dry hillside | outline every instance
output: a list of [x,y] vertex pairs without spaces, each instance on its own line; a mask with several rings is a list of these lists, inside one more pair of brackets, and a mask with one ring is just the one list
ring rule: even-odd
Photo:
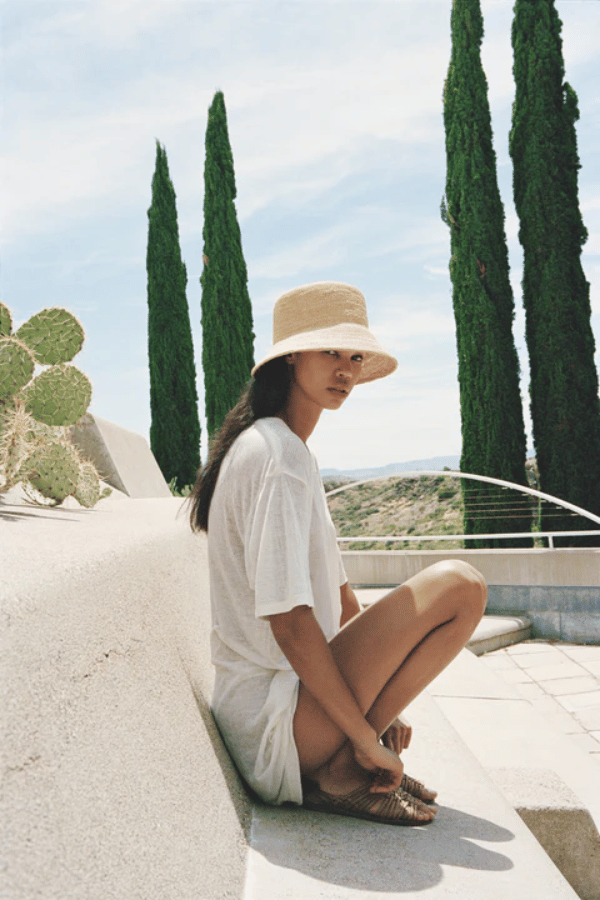
[[[368,535],[437,534],[461,534],[463,530],[463,510],[460,480],[441,476],[422,476],[418,478],[397,477],[376,481],[350,488],[327,499],[338,536]],[[461,542],[445,541],[415,541],[393,542],[372,541],[344,544],[345,549],[429,549],[459,547]],[[343,484],[329,480],[324,482],[326,492]]]

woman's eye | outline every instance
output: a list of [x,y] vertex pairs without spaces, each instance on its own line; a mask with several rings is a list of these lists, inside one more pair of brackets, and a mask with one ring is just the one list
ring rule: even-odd
[[361,354],[355,354],[354,356],[353,354],[352,360],[356,362],[362,362],[363,360],[363,355]]

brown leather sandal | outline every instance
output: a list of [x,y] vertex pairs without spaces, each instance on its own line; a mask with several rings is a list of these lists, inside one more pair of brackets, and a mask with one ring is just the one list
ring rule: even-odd
[[388,793],[372,793],[368,784],[342,796],[333,795],[316,788],[309,791],[304,798],[303,805],[306,809],[368,820],[387,824],[411,826],[427,825],[434,817],[431,810],[426,807],[401,788]]
[[437,792],[429,789],[424,786],[423,783],[403,773],[400,788],[409,794],[426,803],[433,803],[437,796]]

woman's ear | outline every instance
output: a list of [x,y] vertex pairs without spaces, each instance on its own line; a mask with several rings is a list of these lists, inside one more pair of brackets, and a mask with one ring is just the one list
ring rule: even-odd
[[288,365],[293,365],[296,359],[297,353],[293,352],[286,355],[285,358]]

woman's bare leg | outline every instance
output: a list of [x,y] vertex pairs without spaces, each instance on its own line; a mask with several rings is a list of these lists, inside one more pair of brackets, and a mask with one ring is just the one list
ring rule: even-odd
[[[460,561],[449,561],[436,564],[424,570],[349,622],[330,643],[337,665],[370,723],[380,736],[396,717],[448,664],[464,646],[483,614],[486,597],[485,581],[470,564]],[[365,783],[371,776],[355,764],[351,744],[301,683],[294,721],[294,732],[302,775],[310,775],[326,792],[342,794]]]

